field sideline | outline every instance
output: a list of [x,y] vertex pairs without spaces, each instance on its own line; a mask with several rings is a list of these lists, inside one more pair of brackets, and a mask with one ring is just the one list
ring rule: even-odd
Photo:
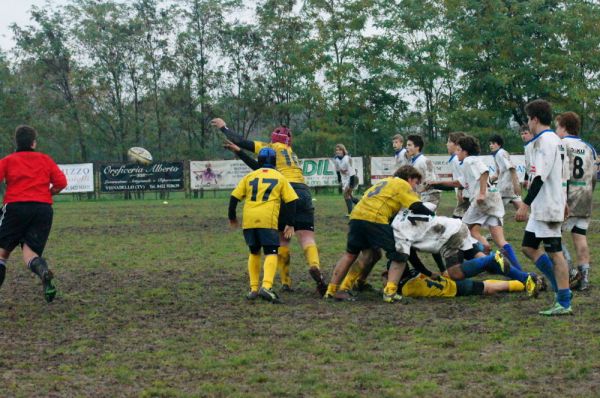
[[[292,275],[297,291],[282,295],[286,305],[244,302],[248,287],[246,272],[247,251],[240,230],[230,231],[227,225],[227,199],[184,199],[128,201],[57,202],[54,227],[45,253],[58,278],[59,297],[50,306],[44,302],[38,280],[21,264],[19,249],[8,263],[7,279],[0,290],[0,397],[234,397],[238,396],[339,397],[425,397],[600,396],[600,263],[600,195],[597,191],[594,219],[588,235],[592,254],[592,290],[574,295],[574,317],[543,318],[536,313],[552,304],[551,293],[542,293],[538,300],[527,299],[524,294],[479,298],[405,300],[403,304],[384,304],[379,293],[364,294],[357,303],[329,303],[317,298],[296,240],[292,246]],[[318,194],[316,230],[322,265],[327,277],[345,246],[346,223],[342,197]],[[512,209],[506,216],[507,240],[519,248],[524,225],[514,222]],[[440,214],[448,214],[453,202],[451,194],[445,193]],[[520,254],[526,269],[535,267]],[[373,277],[371,282],[380,288],[380,281]],[[384,267],[378,263],[374,275]],[[430,256],[423,259],[432,266]]]

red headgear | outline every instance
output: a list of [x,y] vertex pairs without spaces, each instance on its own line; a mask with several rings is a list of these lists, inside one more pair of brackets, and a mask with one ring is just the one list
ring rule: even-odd
[[291,131],[287,126],[283,125],[278,127],[272,132],[271,137],[271,142],[274,143],[279,142],[287,145],[291,145],[291,141],[292,137],[291,135]]

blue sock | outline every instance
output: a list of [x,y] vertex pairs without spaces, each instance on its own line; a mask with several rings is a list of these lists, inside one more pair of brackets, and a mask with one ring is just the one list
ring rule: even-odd
[[491,273],[499,274],[501,271],[499,267],[496,263],[494,259],[494,255],[493,254],[486,256],[472,259],[466,261],[461,264],[461,268],[466,278],[470,278],[477,275],[487,271]]
[[568,287],[567,289],[559,289],[557,292],[557,301],[562,307],[566,308],[570,307],[571,303],[571,291]]
[[503,254],[507,257],[510,262],[512,267],[519,269],[517,270],[522,270],[522,266],[521,266],[515,253],[512,247],[509,243],[506,243],[503,247]]
[[552,261],[546,253],[542,254],[535,263],[535,264],[538,269],[547,277],[551,284],[554,292],[558,292],[557,283],[554,274]]
[[511,280],[517,280],[525,284],[529,275],[529,274],[521,270],[511,266],[507,275]]

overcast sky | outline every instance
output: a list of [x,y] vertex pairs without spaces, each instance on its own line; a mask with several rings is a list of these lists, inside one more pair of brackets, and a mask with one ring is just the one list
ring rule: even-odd
[[7,51],[13,47],[14,43],[12,39],[12,33],[9,28],[12,23],[16,23],[19,25],[27,25],[29,22],[29,11],[33,5],[40,7],[44,6],[48,3],[53,4],[67,4],[67,0],[0,0],[0,48],[5,51]]

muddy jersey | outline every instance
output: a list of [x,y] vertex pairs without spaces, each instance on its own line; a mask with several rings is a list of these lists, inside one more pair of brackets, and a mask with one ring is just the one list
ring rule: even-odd
[[287,178],[290,183],[305,183],[300,163],[295,153],[293,152],[291,147],[285,144],[276,142],[277,143],[269,143],[258,141],[254,141],[254,150],[257,155],[262,148],[269,147],[276,151],[276,169]]
[[401,290],[401,295],[407,297],[455,297],[457,293],[457,289],[456,282],[448,278],[442,276],[434,277],[428,277],[422,274],[420,274],[405,283]]
[[484,173],[489,172],[488,168],[478,156],[468,156],[463,160],[462,165],[464,180],[464,186],[471,201],[471,206],[477,207],[484,214],[501,218],[504,216],[504,208],[501,196],[495,187],[491,187],[487,182],[487,193],[482,205],[476,201],[480,191],[480,178]]
[[510,156],[508,152],[502,148],[501,148],[493,154],[494,163],[498,172],[497,188],[500,193],[503,197],[512,197],[515,195],[512,178],[511,169],[516,169],[510,158]]
[[405,148],[403,148],[400,150],[395,152],[394,158],[395,160],[395,165],[396,169],[402,166],[406,165],[410,165],[410,161],[407,155],[407,152]]
[[569,215],[575,217],[591,217],[592,211],[593,181],[596,172],[595,163],[597,158],[595,149],[589,144],[576,136],[567,136],[563,138],[562,143],[566,150],[566,160],[565,162],[568,166],[567,193],[567,203],[569,207]]
[[531,146],[529,157],[530,162],[528,171],[531,181],[538,176],[542,178],[543,184],[538,194],[531,205],[531,214],[534,220],[548,222],[559,222],[564,220],[564,210],[566,203],[566,190],[563,186],[563,161],[561,158],[561,140],[554,131],[548,129],[537,134],[532,140],[527,143],[526,147]]
[[382,224],[388,224],[395,215],[403,208],[409,208],[412,204],[420,201],[418,196],[412,189],[409,183],[404,180],[397,177],[388,177],[381,180],[367,190],[351,212],[350,219],[362,220]]
[[422,154],[412,157],[410,164],[414,167],[421,173],[422,177],[422,183],[416,187],[416,191],[420,194],[423,199],[423,201],[427,201],[427,196],[433,194],[439,193],[442,191],[435,189],[430,189],[426,190],[425,182],[430,182],[437,181],[437,176],[434,167],[433,162]]
[[342,182],[345,187],[349,182],[350,177],[356,175],[356,171],[352,165],[351,159],[349,155],[344,155],[341,159],[336,156],[333,160],[334,162],[335,171],[340,173]]
[[[442,216],[415,215],[411,211],[405,210],[396,215],[392,224],[397,252],[409,254],[411,246],[421,251],[431,253],[439,253],[444,245],[449,241],[452,236],[459,232],[463,224],[461,220]],[[472,247],[471,241],[465,238],[465,244],[460,246],[460,249],[467,250]]]

